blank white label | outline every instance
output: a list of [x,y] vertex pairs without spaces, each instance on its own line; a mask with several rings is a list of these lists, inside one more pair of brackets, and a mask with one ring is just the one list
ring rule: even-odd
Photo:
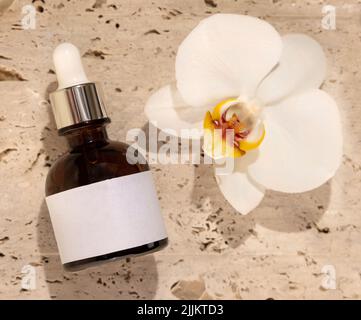
[[46,197],[46,199],[61,259],[63,264],[140,246],[167,238],[167,234],[161,214],[156,191],[154,185],[151,172],[147,171],[111,179],[75,188]]

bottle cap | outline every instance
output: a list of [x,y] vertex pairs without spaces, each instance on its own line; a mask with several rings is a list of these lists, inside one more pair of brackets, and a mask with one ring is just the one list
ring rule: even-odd
[[50,94],[50,99],[56,123],[58,130],[63,130],[82,123],[86,124],[90,121],[102,119],[108,119],[104,106],[102,95],[99,85],[89,81],[84,71],[79,51],[76,46],[70,43],[62,43],[54,50],[53,59],[58,82],[58,89]]

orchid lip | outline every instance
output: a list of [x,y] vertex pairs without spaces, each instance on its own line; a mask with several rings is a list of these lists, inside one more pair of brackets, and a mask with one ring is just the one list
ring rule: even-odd
[[[258,147],[264,138],[264,127],[262,122],[260,119],[260,111],[261,109],[258,104],[254,101],[237,98],[230,98],[219,103],[214,107],[212,112],[207,112],[204,122],[204,128],[207,130],[212,130],[214,134],[218,134],[221,140],[227,144],[231,145],[235,150],[235,154],[242,156],[248,151]],[[214,145],[216,142],[206,141]],[[230,132],[232,135],[230,140],[229,136]]]

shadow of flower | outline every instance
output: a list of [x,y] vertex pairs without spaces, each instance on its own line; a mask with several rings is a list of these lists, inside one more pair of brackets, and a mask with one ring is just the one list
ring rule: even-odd
[[239,213],[229,204],[220,191],[214,177],[214,170],[212,166],[208,165],[198,165],[195,169],[195,178],[192,195],[192,203],[199,206],[206,199],[210,199],[212,210],[211,216],[213,221],[217,226],[217,231],[223,238],[226,245],[233,248],[237,247],[245,243],[249,236],[256,234],[254,229],[257,223],[274,231],[285,232],[301,232],[317,226],[317,223],[327,209],[330,197],[331,187],[329,182],[316,189],[309,192],[294,194],[290,194],[271,191],[267,191],[263,200],[257,208],[247,215],[244,216]]

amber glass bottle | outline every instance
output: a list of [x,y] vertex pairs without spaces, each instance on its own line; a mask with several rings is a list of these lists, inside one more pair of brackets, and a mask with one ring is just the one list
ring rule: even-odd
[[[46,199],[62,262],[67,271],[75,271],[102,262],[119,258],[148,253],[164,248],[168,241],[149,167],[144,159],[126,144],[109,140],[105,127],[110,121],[105,111],[99,89],[95,83],[88,82],[84,74],[66,76],[66,72],[71,73],[75,70],[79,73],[80,56],[76,48],[70,44],[62,44],[55,50],[54,57],[55,66],[58,77],[59,88],[50,96],[59,134],[67,139],[70,151],[53,164],[48,174],[46,182]],[[129,154],[134,154],[138,160],[129,162]],[[62,62],[65,55],[67,59],[66,67]],[[69,71],[62,71],[70,65]]]

